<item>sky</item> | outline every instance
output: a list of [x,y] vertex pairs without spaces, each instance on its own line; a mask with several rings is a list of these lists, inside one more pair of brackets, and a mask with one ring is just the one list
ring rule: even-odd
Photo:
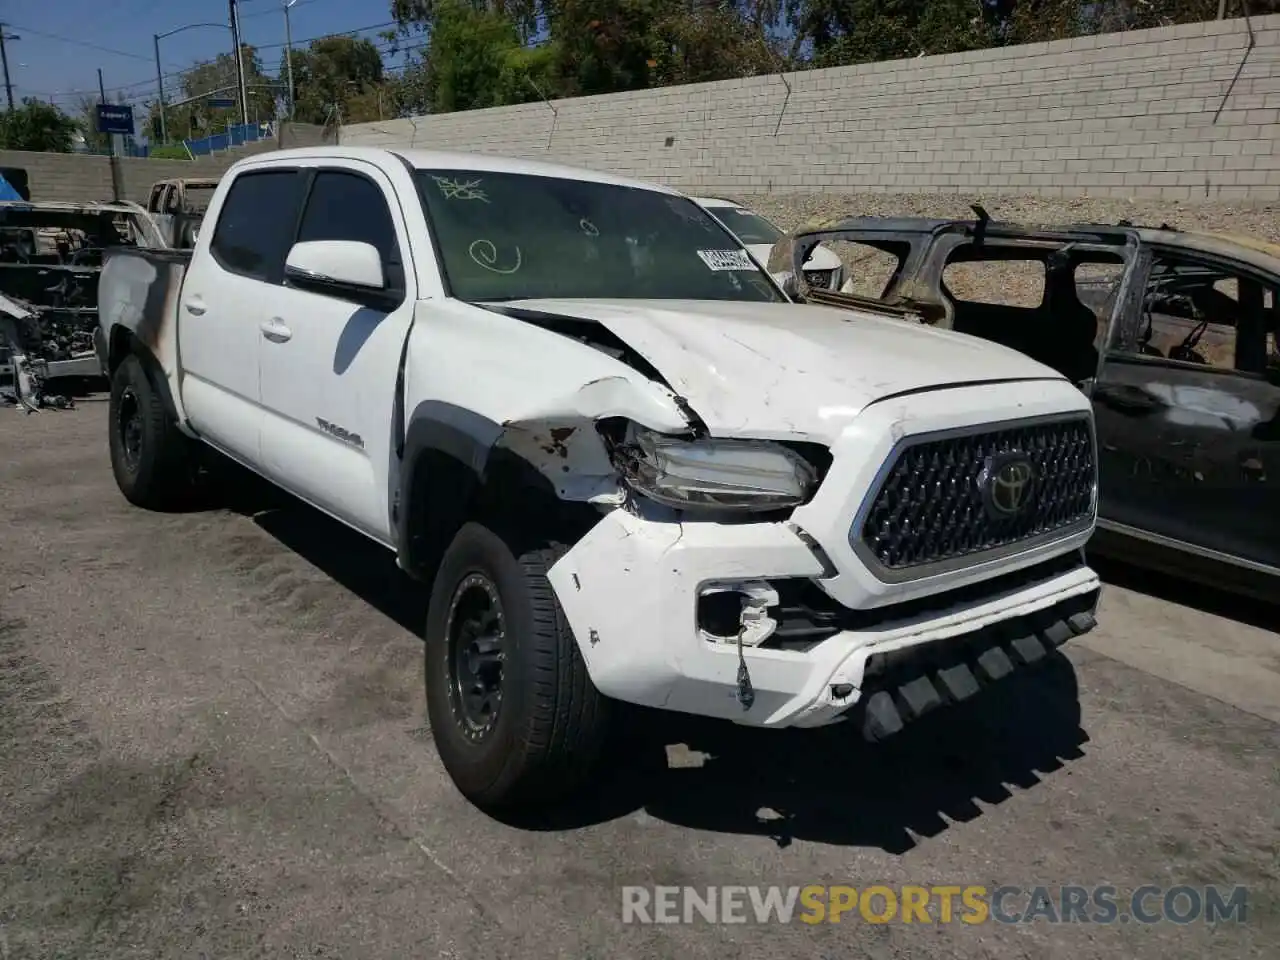
[[[26,96],[54,102],[74,114],[83,96],[97,94],[97,70],[101,68],[109,98],[119,91],[127,101],[140,105],[155,98],[157,85],[153,35],[196,23],[222,24],[222,30],[203,26],[160,39],[160,55],[167,101],[176,95],[180,70],[232,50],[228,0],[0,0],[0,18],[5,24],[5,34],[21,38],[5,42],[15,102]],[[381,44],[377,34],[390,26],[389,0],[296,0],[288,15],[295,47],[322,35],[359,30],[359,34]],[[258,47],[265,71],[276,74],[286,40],[282,0],[239,0],[243,42]]]

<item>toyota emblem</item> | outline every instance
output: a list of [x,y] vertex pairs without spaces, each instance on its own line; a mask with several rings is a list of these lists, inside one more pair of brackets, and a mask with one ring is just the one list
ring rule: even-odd
[[1034,465],[1026,455],[1014,452],[987,457],[978,480],[985,507],[990,516],[998,520],[1006,520],[1017,516],[1030,500],[1036,477]]

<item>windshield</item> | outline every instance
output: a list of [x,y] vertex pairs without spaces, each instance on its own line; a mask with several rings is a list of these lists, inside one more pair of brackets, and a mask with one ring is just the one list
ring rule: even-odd
[[453,296],[463,300],[482,301],[548,298],[684,299],[782,302],[783,296],[728,232],[692,200],[658,191],[586,181],[503,172],[452,170],[418,170],[419,188],[434,230],[444,271]]
[[708,208],[745,244],[773,244],[783,237],[783,233],[763,217],[749,210],[736,207],[714,206]]

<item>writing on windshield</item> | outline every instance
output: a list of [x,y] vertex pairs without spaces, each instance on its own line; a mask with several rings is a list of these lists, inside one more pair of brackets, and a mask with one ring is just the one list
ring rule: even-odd
[[460,299],[480,301],[558,298],[780,301],[784,298],[730,232],[690,199],[660,191],[606,183],[505,172],[447,169],[418,170],[419,190],[430,219],[451,293]]

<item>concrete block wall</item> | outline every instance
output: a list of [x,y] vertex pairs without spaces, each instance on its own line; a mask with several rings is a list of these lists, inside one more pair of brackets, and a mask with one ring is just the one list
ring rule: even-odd
[[[32,200],[74,202],[112,199],[112,183],[109,157],[100,156],[0,150],[0,166],[23,168],[27,169]],[[284,124],[277,138],[244,145],[227,152],[190,161],[125,158],[121,160],[124,199],[145,203],[152,184],[159,179],[220,176],[232,163],[250,154],[271,151],[282,147],[311,146],[336,138],[317,126],[302,124]]]
[[1280,201],[1280,15],[1225,20],[932,57],[354,125],[341,128],[341,143],[476,151],[568,163],[677,185],[691,192],[743,194],[885,192],[1147,197],[1175,200]]

